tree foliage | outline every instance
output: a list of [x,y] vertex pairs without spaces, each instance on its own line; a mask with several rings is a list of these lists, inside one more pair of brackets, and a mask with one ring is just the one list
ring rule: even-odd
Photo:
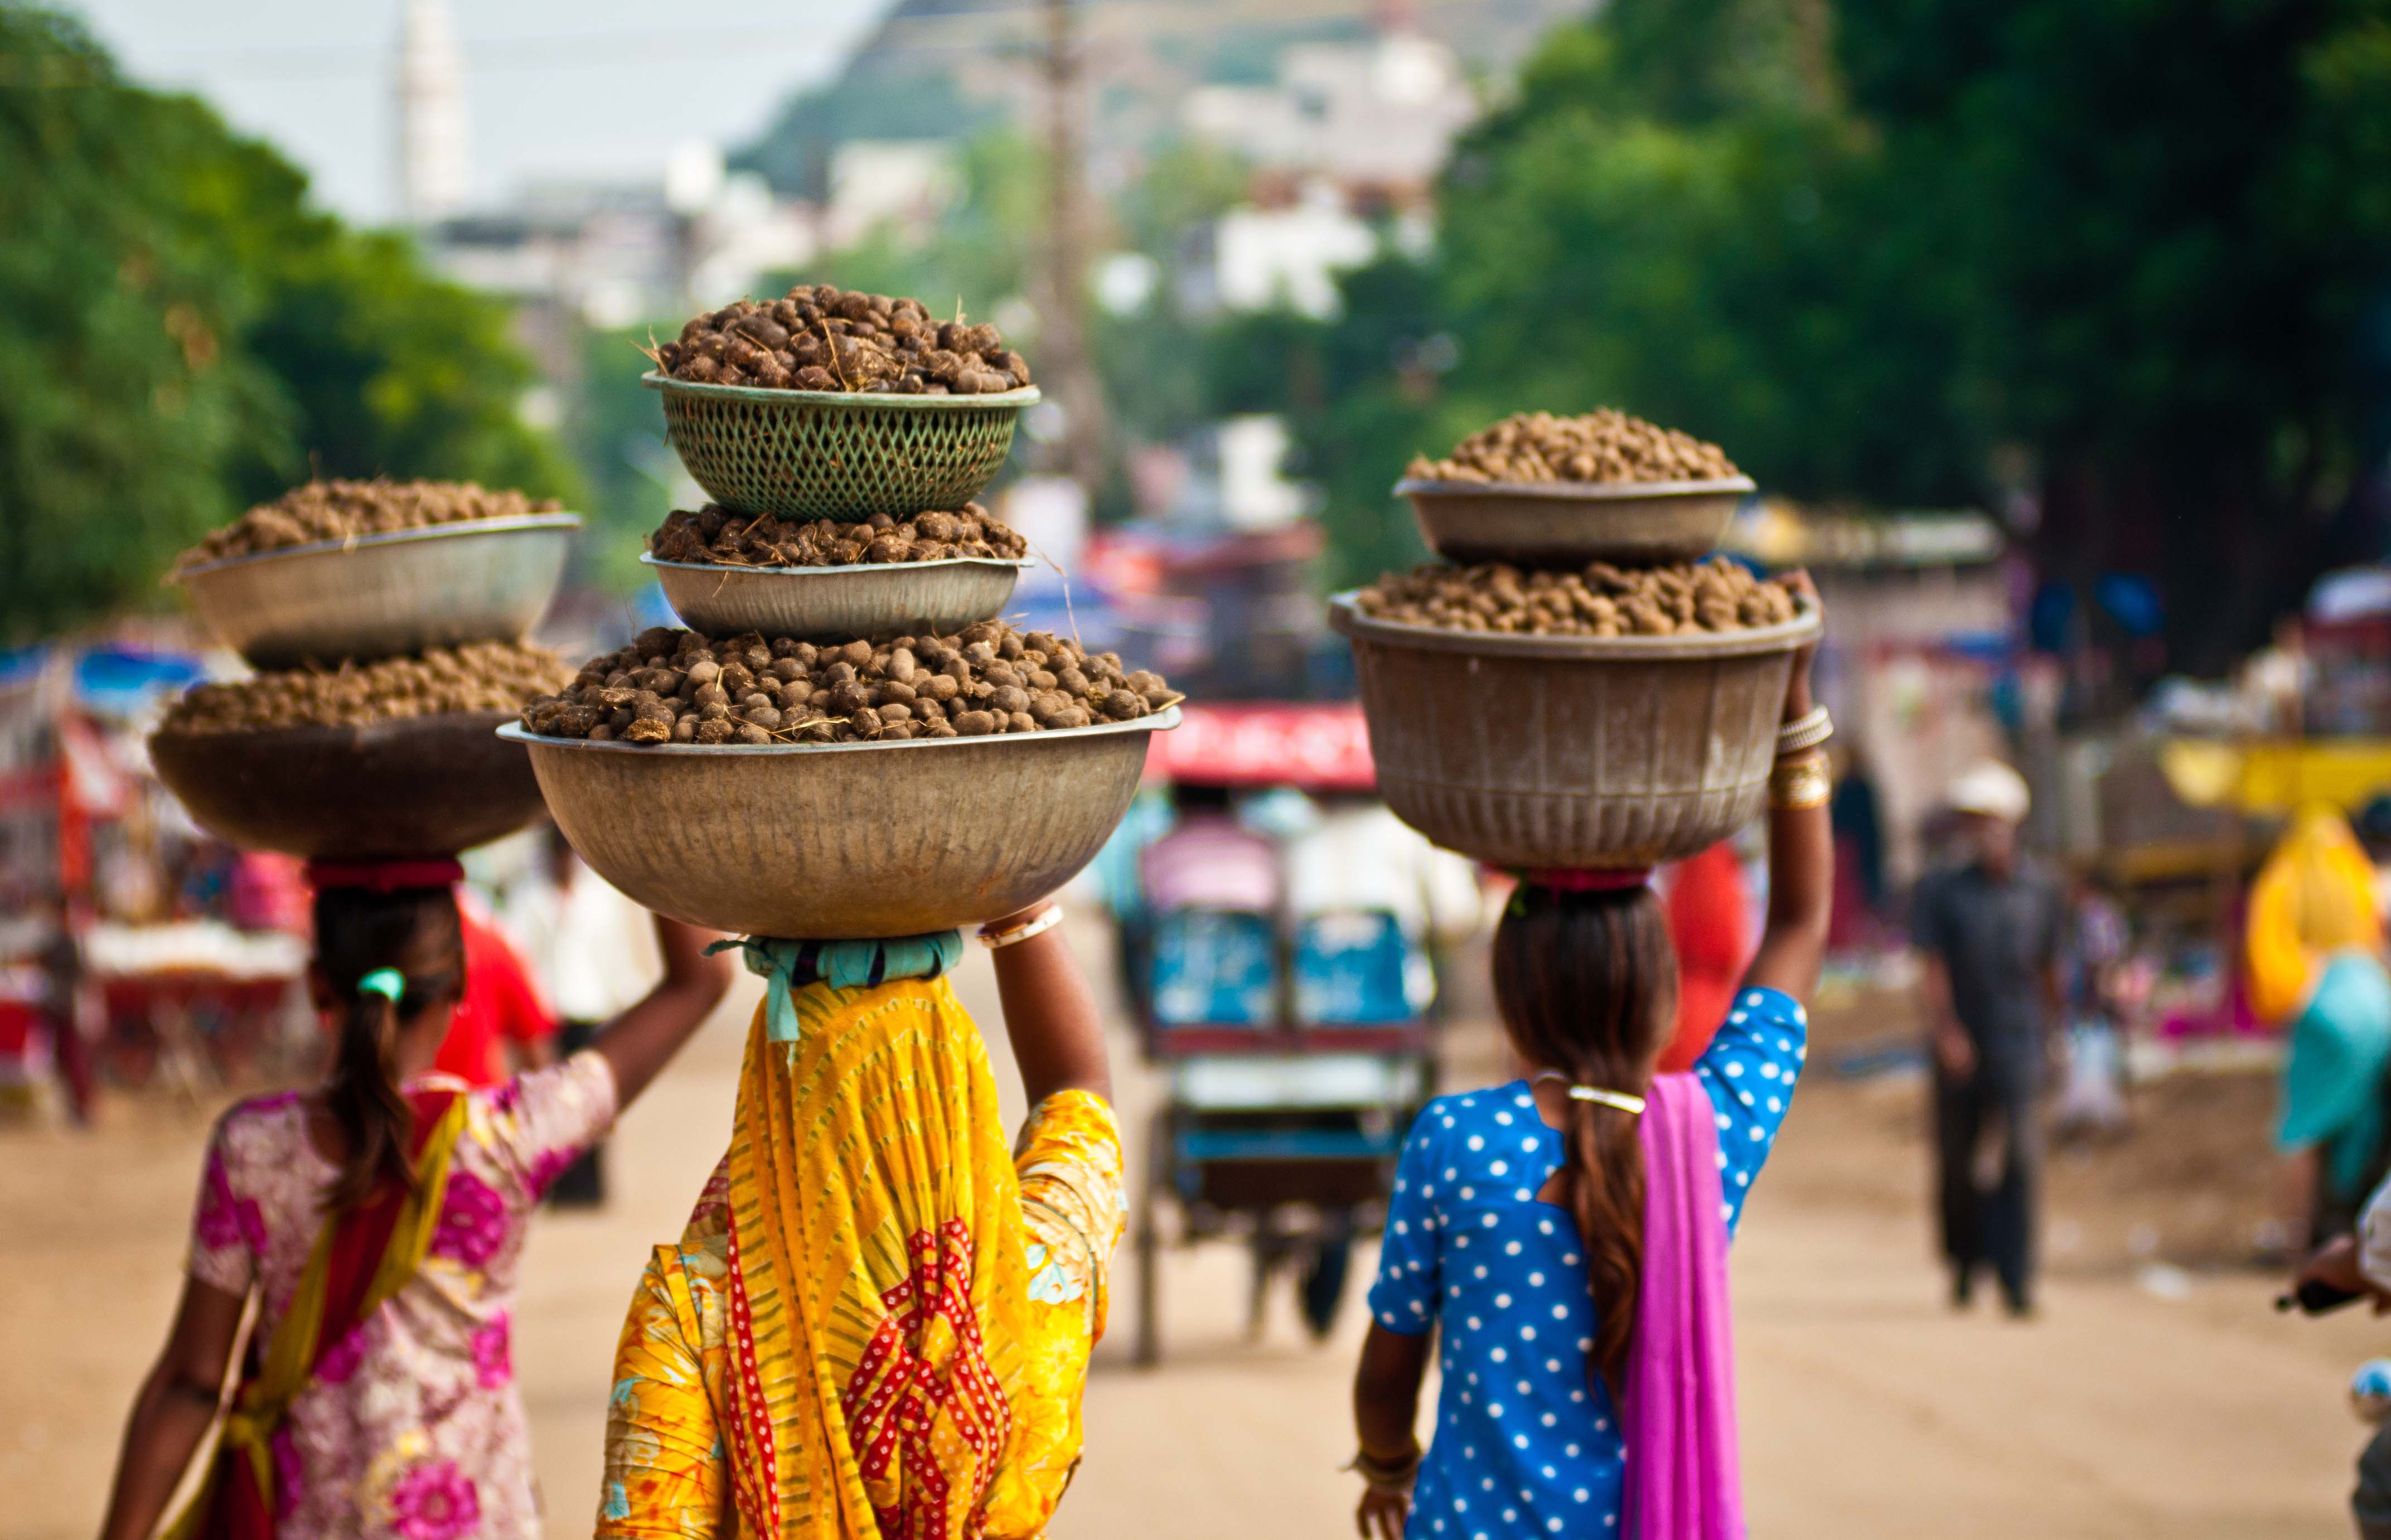
[[432,277],[403,239],[351,231],[307,204],[304,175],[267,148],[237,136],[202,103],[129,84],[79,24],[48,11],[0,5],[0,369],[12,383],[0,396],[0,641],[19,641],[157,598],[156,578],[174,553],[245,505],[308,473],[464,475],[554,494],[570,488],[570,470],[515,409],[531,369],[507,337],[504,310]]
[[[2391,447],[2391,0],[2022,0],[1998,7],[1931,0],[1619,0],[1547,37],[1509,95],[1458,144],[1440,189],[1440,238],[1415,282],[1390,283],[1387,263],[1348,276],[1340,317],[1312,327],[1283,317],[1247,323],[1223,380],[1250,408],[1287,409],[1330,500],[1345,578],[1400,550],[1404,521],[1385,492],[1408,456],[1503,411],[1613,405],[1718,440],[1770,490],[1891,508],[2038,497],[2045,568],[2069,581],[2123,569],[2158,579],[2178,664],[2216,667],[2326,555],[2323,518]],[[1423,346],[1452,338],[1453,368],[1421,370]]]

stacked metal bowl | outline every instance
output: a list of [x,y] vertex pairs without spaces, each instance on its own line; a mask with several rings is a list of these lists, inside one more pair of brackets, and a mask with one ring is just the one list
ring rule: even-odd
[[[537,783],[523,751],[496,735],[511,713],[451,712],[345,727],[288,727],[244,732],[154,732],[149,745],[158,775],[205,829],[236,845],[312,858],[349,859],[457,853],[530,824],[543,809]],[[440,646],[524,638],[545,612],[562,578],[577,514],[547,513],[460,522],[276,550],[185,567],[175,576],[214,637],[257,669],[370,661]]]
[[[1331,624],[1351,641],[1379,788],[1392,811],[1438,844],[1501,867],[1631,868],[1689,856],[1728,835],[1757,814],[1764,800],[1778,715],[1794,653],[1817,638],[1821,618],[1813,608],[1778,626],[1693,635],[1596,637],[1497,634],[1390,622],[1364,615],[1350,591],[1331,599]],[[1600,560],[1629,568],[1697,560],[1712,552],[1751,482],[1738,477],[1714,482],[1604,484],[1401,482],[1432,549],[1456,563],[1503,562],[1524,570],[1579,566]]]
[[[523,746],[558,826],[592,868],[621,891],[656,912],[717,930],[785,938],[869,938],[915,935],[1002,918],[1058,887],[1092,860],[1126,810],[1142,773],[1149,733],[1177,725],[1176,708],[1129,722],[1001,735],[839,744],[653,744],[546,737],[511,725],[502,736]],[[939,397],[848,394],[691,383],[651,373],[644,382],[662,393],[669,439],[700,486],[730,513],[854,522],[962,508],[1003,465],[1020,408],[1039,399],[1035,387],[992,395]],[[749,632],[826,643],[950,634],[1001,615],[1027,562],[983,559],[807,567],[752,567],[665,562],[644,557],[687,628],[716,640]]]

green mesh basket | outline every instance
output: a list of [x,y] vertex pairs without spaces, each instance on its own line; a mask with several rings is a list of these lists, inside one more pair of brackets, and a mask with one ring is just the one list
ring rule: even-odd
[[683,382],[651,370],[641,382],[660,392],[671,445],[694,479],[716,502],[735,512],[858,522],[882,512],[902,519],[924,511],[960,509],[988,485],[1007,459],[1020,410],[1040,399],[1036,386],[979,396],[872,395]]

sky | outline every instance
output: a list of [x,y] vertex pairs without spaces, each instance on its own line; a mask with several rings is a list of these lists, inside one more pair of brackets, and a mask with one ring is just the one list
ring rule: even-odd
[[[469,127],[476,203],[497,200],[525,181],[552,176],[636,179],[659,176],[674,146],[694,137],[731,147],[766,124],[787,94],[830,75],[891,0],[450,0],[466,71]],[[311,174],[317,197],[339,214],[373,224],[395,217],[394,68],[401,0],[70,0],[126,70],[144,83],[202,95],[239,129],[267,139]]]

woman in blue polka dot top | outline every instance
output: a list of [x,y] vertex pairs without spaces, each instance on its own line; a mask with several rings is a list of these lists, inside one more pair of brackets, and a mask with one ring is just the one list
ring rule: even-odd
[[[1640,1540],[1741,1540],[1740,1499],[1734,1472],[1731,1361],[1724,1352],[1635,1367],[1629,1348],[1655,1354],[1638,1311],[1683,1314],[1687,1301],[1646,1291],[1647,1174],[1655,1193],[1704,1196],[1693,1248],[1721,1251],[1785,1115],[1804,1056],[1806,996],[1823,960],[1831,879],[1830,836],[1805,652],[1789,684],[1770,800],[1771,901],[1764,937],[1725,1023],[1689,1076],[1654,1078],[1674,1013],[1675,961],[1661,906],[1641,874],[1530,873],[1495,932],[1492,962],[1498,1010],[1525,1075],[1505,1086],[1436,1098],[1418,1118],[1401,1154],[1354,1398],[1366,1490],[1358,1519],[1365,1540],[1516,1540],[1635,1535]],[[1724,1439],[1697,1462],[1675,1445],[1674,1465],[1704,1469],[1628,1480],[1631,1451],[1652,1447],[1620,1414],[1633,1375],[1630,1415],[1686,1426],[1708,1405]],[[1441,1391],[1432,1441],[1423,1456],[1414,1429],[1431,1338],[1440,1341]],[[1648,1102],[1678,1109],[1696,1136],[1652,1146],[1660,1129],[1638,1131]],[[1695,1258],[1712,1271],[1717,1344],[1725,1346],[1724,1255]],[[1650,1280],[1683,1295],[1703,1292],[1674,1268]],[[1670,1170],[1647,1171],[1646,1148],[1669,1149]]]

